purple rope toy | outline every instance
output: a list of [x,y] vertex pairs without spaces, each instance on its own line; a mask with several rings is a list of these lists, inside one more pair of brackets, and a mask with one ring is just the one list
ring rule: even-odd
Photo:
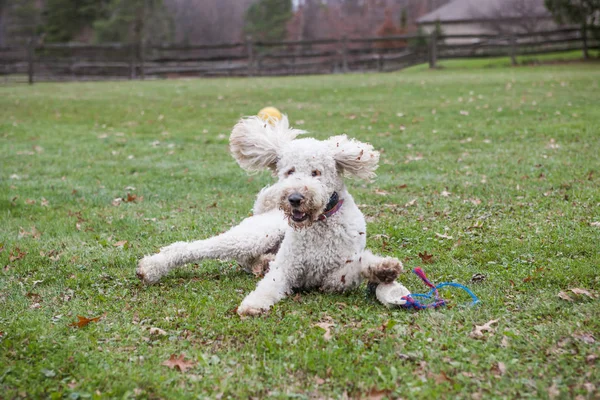
[[[427,277],[424,272],[419,266],[412,270],[431,289],[427,294],[423,294],[413,293],[401,298],[407,302],[403,306],[403,308],[421,310],[431,308],[438,308],[447,305],[447,301],[439,297],[438,289],[448,286],[460,288],[470,295],[472,299],[471,306],[478,304],[480,301],[476,295],[469,289],[465,286],[454,282],[446,282],[436,285],[432,284]],[[434,302],[424,303],[414,298],[418,298],[429,299],[433,299]]]

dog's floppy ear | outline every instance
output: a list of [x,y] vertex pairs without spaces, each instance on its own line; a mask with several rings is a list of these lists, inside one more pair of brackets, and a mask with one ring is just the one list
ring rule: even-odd
[[234,127],[230,136],[230,151],[240,166],[247,171],[256,171],[268,168],[275,170],[279,153],[285,144],[289,143],[299,134],[304,133],[304,131],[290,128],[287,116],[283,115],[280,121],[271,122],[267,122],[256,116],[241,119]]
[[352,139],[348,139],[346,135],[340,135],[328,138],[338,169],[344,174],[363,179],[369,180],[375,177],[375,170],[377,169],[380,155],[378,151],[374,150],[372,145]]

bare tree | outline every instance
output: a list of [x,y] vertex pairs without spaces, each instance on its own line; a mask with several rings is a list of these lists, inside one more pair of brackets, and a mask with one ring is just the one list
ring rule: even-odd
[[175,41],[193,44],[201,44],[231,42],[240,41],[243,37],[244,17],[247,10],[253,0],[165,0],[165,4],[172,15],[175,23]]

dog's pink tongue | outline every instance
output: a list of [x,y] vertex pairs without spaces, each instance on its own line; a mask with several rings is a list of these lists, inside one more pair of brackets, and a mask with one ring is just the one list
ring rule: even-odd
[[306,214],[297,210],[293,210],[293,217],[299,219],[303,218],[305,215]]

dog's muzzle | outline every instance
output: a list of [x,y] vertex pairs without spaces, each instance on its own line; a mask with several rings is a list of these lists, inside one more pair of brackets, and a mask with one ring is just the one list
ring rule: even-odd
[[297,192],[294,192],[288,196],[288,201],[292,208],[292,212],[290,218],[295,222],[302,222],[309,218],[308,214],[297,209],[302,206],[305,200],[305,196]]

